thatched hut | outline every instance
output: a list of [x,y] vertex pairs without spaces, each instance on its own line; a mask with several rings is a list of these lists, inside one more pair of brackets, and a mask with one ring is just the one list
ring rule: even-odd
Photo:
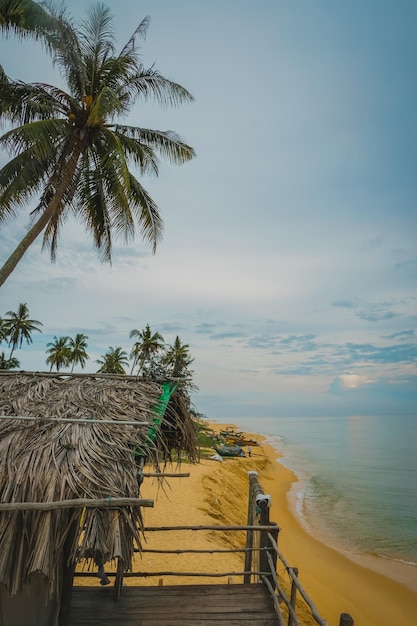
[[142,525],[141,505],[153,503],[139,500],[142,469],[146,461],[158,469],[175,448],[184,451],[191,461],[197,458],[196,435],[187,399],[172,381],[161,382],[128,376],[15,372],[0,371],[0,626],[57,625],[68,607],[68,591],[71,587],[75,564],[82,562],[96,566],[118,558],[125,572],[130,570],[134,548],[140,548]]

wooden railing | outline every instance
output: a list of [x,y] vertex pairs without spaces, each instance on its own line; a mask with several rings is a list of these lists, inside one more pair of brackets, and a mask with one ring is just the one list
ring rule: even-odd
[[[271,501],[270,495],[264,493],[258,481],[258,474],[254,471],[248,472],[249,478],[248,525],[259,524],[259,530],[267,525],[276,526],[272,531],[260,530],[260,544],[257,553],[253,552],[255,534],[251,531],[247,533],[245,564],[245,570],[251,570],[251,574],[245,573],[245,583],[250,583],[252,578],[258,576],[257,568],[253,566],[253,554],[259,555],[261,573],[260,578],[270,592],[278,618],[279,626],[303,626],[298,617],[297,592],[312,618],[320,626],[327,626],[327,622],[319,615],[317,609],[300,583],[298,576],[298,568],[290,566],[278,547],[278,540],[279,528],[269,520],[269,512]],[[339,626],[354,626],[353,618],[348,613],[341,613],[340,617]],[[285,575],[278,576],[277,571],[282,569]],[[285,612],[281,606],[285,605]]]
[[[182,548],[160,549],[145,548],[137,551],[142,553],[175,554],[203,554],[240,553],[244,554],[244,565],[242,571],[228,570],[220,572],[174,571],[170,570],[158,571],[141,571],[124,573],[123,563],[119,560],[116,572],[107,573],[108,578],[115,577],[115,591],[117,600],[122,590],[123,578],[172,577],[195,577],[214,578],[241,579],[244,585],[261,581],[269,591],[275,609],[278,626],[303,626],[299,612],[307,613],[309,624],[312,618],[319,626],[328,626],[326,621],[319,614],[316,608],[299,581],[297,568],[289,565],[278,547],[279,529],[277,523],[269,521],[269,514],[271,499],[269,495],[264,493],[258,481],[258,472],[250,471],[249,476],[249,491],[247,525],[166,526],[160,527],[145,527],[144,533],[179,531],[188,533],[201,531],[222,532],[245,531],[246,540],[245,545],[239,548],[193,549]],[[354,621],[348,613],[341,613],[339,626],[354,626]],[[74,577],[91,577],[97,575],[91,572],[76,572]]]

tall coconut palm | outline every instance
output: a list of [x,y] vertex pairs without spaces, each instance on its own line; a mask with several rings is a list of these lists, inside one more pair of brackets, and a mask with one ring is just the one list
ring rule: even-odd
[[112,348],[114,347],[109,347],[108,351],[103,355],[101,359],[96,360],[96,363],[100,364],[101,366],[98,371],[99,373],[118,374],[126,374],[124,367],[129,365],[127,353],[120,347]]
[[164,338],[159,332],[153,333],[152,332],[148,323],[145,329],[140,331],[136,329],[132,330],[129,335],[130,338],[139,338],[134,344],[129,357],[133,360],[131,372],[132,374],[134,370],[138,365],[138,372],[143,372],[144,374],[146,368],[151,369],[154,360],[156,356],[164,347]]
[[50,365],[50,372],[55,367],[58,373],[63,367],[67,367],[69,365],[70,361],[71,350],[69,344],[69,337],[65,336],[57,338],[55,335],[54,341],[47,344],[47,348],[46,352],[48,356],[46,360],[47,365]]
[[182,342],[178,335],[175,339],[174,344],[168,347],[162,362],[170,368],[170,375],[173,377],[184,377],[191,373],[188,368],[190,364],[195,360],[190,356],[189,345]]
[[175,106],[193,100],[191,94],[180,85],[167,79],[152,67],[146,70],[138,58],[137,39],[146,35],[150,18],[143,19],[119,54],[115,53],[111,16],[108,8],[100,4],[91,7],[87,19],[78,27],[63,13],[49,12],[54,19],[48,38],[55,65],[60,69],[68,85],[67,91],[49,84],[8,82],[5,91],[10,106],[2,107],[2,84],[0,79],[0,109],[2,117],[15,126],[0,138],[0,146],[11,151],[13,158],[0,172],[0,222],[15,216],[20,205],[39,193],[39,202],[31,213],[31,227],[0,270],[0,287],[32,244],[43,232],[43,246],[49,249],[53,261],[56,257],[58,237],[63,223],[71,214],[92,234],[95,247],[102,261],[111,261],[113,237],[120,237],[126,241],[132,240],[138,225],[144,241],[150,244],[154,252],[162,235],[163,223],[157,206],[129,167],[132,163],[141,174],[159,174],[159,158],[165,158],[177,165],[194,158],[195,152],[175,132],[150,130],[116,123],[128,114],[137,100],[153,100],[159,104]]
[[8,311],[3,320],[3,333],[5,333],[8,341],[9,347],[11,346],[11,350],[9,359],[12,359],[13,352],[17,348],[21,348],[24,340],[29,344],[33,343],[31,335],[34,331],[41,332],[43,331],[38,327],[43,325],[40,321],[29,319],[29,311],[26,303],[20,303],[17,312],[12,311]]
[[71,372],[73,372],[74,366],[78,364],[84,369],[86,361],[89,357],[86,351],[87,347],[87,342],[88,336],[82,333],[77,333],[75,338],[68,338],[70,352],[69,361],[72,365]]

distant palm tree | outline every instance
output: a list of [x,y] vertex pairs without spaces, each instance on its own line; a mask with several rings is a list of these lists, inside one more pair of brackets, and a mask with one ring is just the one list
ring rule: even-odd
[[4,321],[2,317],[0,317],[0,343],[1,345],[2,341],[7,340],[7,334]]
[[189,365],[195,360],[191,357],[188,344],[182,343],[179,336],[177,336],[174,342],[174,344],[169,346],[163,358],[163,364],[167,365],[170,369],[170,375],[173,377],[183,377],[191,373],[188,369]]
[[69,345],[69,337],[65,336],[57,338],[55,335],[54,341],[47,344],[47,348],[46,353],[49,355],[46,360],[47,365],[50,365],[50,372],[55,367],[57,372],[59,372],[61,368],[69,366],[70,361],[71,349]]
[[164,347],[164,338],[159,332],[153,333],[152,332],[148,323],[145,329],[141,331],[134,329],[130,332],[129,336],[131,339],[137,337],[138,339],[134,344],[129,357],[133,360],[131,372],[133,374],[134,368],[138,366],[138,372],[145,372],[145,368],[151,368],[155,357]]
[[97,373],[118,374],[127,374],[123,366],[128,366],[129,362],[128,360],[127,353],[120,347],[112,348],[114,347],[109,347],[108,351],[103,355],[101,360],[96,360],[96,363],[100,364],[101,366]]
[[14,351],[17,347],[21,348],[23,342],[25,339],[28,345],[32,343],[31,333],[35,331],[42,332],[39,326],[44,325],[39,321],[29,319],[29,311],[26,303],[20,303],[17,312],[9,311],[6,314],[3,320],[3,333],[6,333],[8,343],[11,348],[9,359],[11,359]]
[[4,351],[0,353],[0,370],[6,370],[15,369],[20,367],[20,363],[18,359],[14,357],[12,358],[6,358]]
[[75,216],[92,235],[95,247],[102,261],[111,261],[113,237],[120,237],[126,241],[132,240],[138,225],[145,241],[151,245],[154,252],[164,229],[158,207],[129,168],[130,163],[135,164],[141,174],[158,174],[160,156],[176,164],[187,162],[196,154],[174,131],[158,131],[119,124],[114,121],[126,115],[139,98],[145,101],[151,99],[163,106],[175,106],[194,99],[185,88],[165,78],[153,68],[146,69],[139,60],[137,39],[146,35],[150,18],[143,19],[119,54],[115,53],[110,11],[103,4],[91,6],[87,19],[77,28],[65,14],[48,10],[52,20],[47,40],[53,55],[53,60],[68,83],[68,91],[46,84],[16,82],[0,78],[0,116],[15,126],[0,138],[0,146],[9,149],[14,158],[0,170],[0,222],[15,216],[19,207],[36,193],[40,194],[39,202],[31,214],[32,222],[29,230],[0,270],[0,286],[4,283],[35,239],[43,233],[43,246],[49,248],[52,261],[56,258],[57,244],[61,228],[69,215]]
[[86,351],[87,347],[87,342],[88,336],[82,333],[77,333],[74,339],[70,337],[68,338],[69,344],[70,354],[69,361],[72,365],[71,370],[72,373],[75,365],[80,364],[82,369],[84,369],[86,360],[90,358],[89,357]]

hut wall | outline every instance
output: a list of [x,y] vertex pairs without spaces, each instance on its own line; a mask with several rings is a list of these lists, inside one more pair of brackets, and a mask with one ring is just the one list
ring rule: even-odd
[[43,574],[33,574],[30,579],[29,583],[24,584],[20,593],[14,596],[11,595],[4,585],[0,585],[0,626],[57,626],[58,622],[59,600],[55,595],[50,598],[48,585],[48,581]]

